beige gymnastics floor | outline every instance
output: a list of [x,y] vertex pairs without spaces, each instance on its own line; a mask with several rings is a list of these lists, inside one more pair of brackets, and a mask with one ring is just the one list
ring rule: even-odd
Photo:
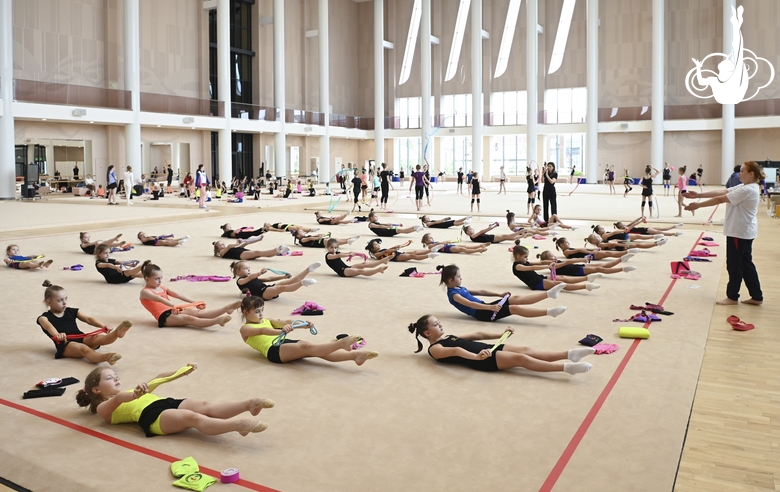
[[[342,280],[325,266],[310,276],[319,283],[268,303],[266,315],[284,317],[307,299],[327,307],[326,314],[316,320],[320,335],[296,334],[313,342],[328,340],[338,333],[361,333],[381,356],[361,367],[313,360],[281,366],[270,364],[239,340],[239,319],[220,329],[159,329],[137,300],[141,281],[121,286],[107,286],[77,247],[79,226],[59,225],[51,219],[64,212],[90,225],[116,213],[116,227],[90,228],[93,237],[108,237],[122,231],[130,239],[139,229],[137,213],[147,211],[146,233],[190,234],[194,237],[180,248],[137,247],[115,257],[152,259],[164,269],[166,279],[182,274],[226,275],[229,262],[211,256],[211,244],[219,235],[218,226],[229,219],[235,227],[282,220],[313,225],[312,214],[302,208],[327,207],[328,198],[263,208],[251,215],[249,207],[216,206],[207,214],[173,202],[134,205],[131,217],[127,207],[106,207],[83,199],[51,200],[45,203],[0,203],[3,216],[24,216],[24,223],[46,225],[33,233],[4,227],[2,244],[19,243],[23,252],[42,252],[56,261],[49,271],[24,272],[7,269],[0,277],[5,328],[0,399],[176,459],[191,456],[210,469],[239,468],[244,479],[276,490],[462,490],[490,485],[491,490],[586,490],[670,490],[675,477],[723,261],[723,247],[713,263],[695,265],[702,274],[700,282],[677,281],[663,304],[677,314],[652,327],[653,337],[630,350],[631,341],[617,339],[615,318],[630,317],[629,304],[660,301],[670,287],[669,262],[681,258],[692,248],[703,229],[700,218],[686,220],[685,235],[633,258],[638,271],[599,280],[603,288],[589,293],[567,293],[539,304],[546,307],[565,305],[570,309],[559,318],[511,319],[491,325],[465,318],[450,306],[435,274],[421,279],[397,277],[407,264],[393,264],[384,276]],[[33,321],[41,313],[44,277],[68,289],[69,303],[113,326],[127,317],[136,324],[114,347],[125,356],[116,366],[127,387],[194,360],[201,366],[192,376],[159,388],[159,395],[220,400],[262,396],[275,399],[277,406],[260,414],[271,426],[261,435],[205,437],[191,430],[181,435],[146,439],[135,425],[112,426],[74,405],[74,386],[59,398],[21,400],[21,394],[42,378],[73,376],[82,379],[93,367],[85,361],[53,359],[53,348]],[[33,490],[169,490],[172,479],[165,461],[3,404],[0,408],[0,475]],[[533,374],[519,369],[491,375],[435,364],[425,353],[414,355],[415,343],[405,326],[425,313],[435,314],[452,334],[489,329],[498,335],[508,323],[518,330],[511,343],[566,350],[590,332],[621,346],[615,354],[589,357],[595,368],[584,375]],[[461,267],[466,287],[528,293],[511,274],[507,245],[497,245],[482,256],[448,255],[414,265],[429,273],[438,263],[455,262]],[[605,224],[638,215],[638,198],[608,197],[584,188],[559,200],[560,215],[583,227],[599,216]],[[165,284],[216,306],[238,299],[234,283],[184,283]],[[514,191],[505,197],[487,196],[475,225],[486,225],[508,207],[524,212],[526,194]],[[301,257],[278,257],[252,264],[297,272],[324,255],[308,248]],[[441,190],[428,213],[467,214],[468,199]],[[339,237],[362,235],[352,249],[359,252],[371,235],[364,223],[326,228]],[[256,248],[292,244],[288,235],[272,232]],[[414,215],[398,213],[381,218],[385,222],[416,223]],[[576,448],[566,451],[584,421],[592,421]],[[671,199],[662,199],[662,219],[671,224]],[[585,227],[566,235],[579,244],[586,233]],[[551,241],[526,241],[540,251],[552,247]],[[402,191],[395,211],[410,210]],[[458,231],[435,231],[436,238],[454,238]],[[62,271],[62,265],[85,264],[83,271]],[[595,416],[587,417],[600,397],[606,398]],[[385,239],[385,246],[405,240]],[[719,231],[707,232],[720,241]]]

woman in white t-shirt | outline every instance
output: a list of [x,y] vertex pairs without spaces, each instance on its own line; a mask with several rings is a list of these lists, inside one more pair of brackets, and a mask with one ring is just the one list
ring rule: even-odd
[[747,304],[760,305],[763,301],[758,274],[752,259],[752,242],[757,237],[758,225],[756,216],[759,202],[759,181],[766,178],[764,172],[756,162],[748,161],[740,167],[739,177],[742,184],[726,189],[719,189],[702,193],[690,191],[685,192],[685,198],[710,198],[704,201],[687,205],[684,209],[691,210],[726,203],[726,213],[723,230],[727,240],[727,269],[729,276],[727,287],[727,297],[716,304],[731,305],[737,304],[743,279],[751,298],[742,302]]
[[124,175],[124,185],[126,197],[126,201],[127,205],[133,205],[132,200],[132,196],[133,188],[135,184],[135,180],[133,172],[131,166],[127,166]]

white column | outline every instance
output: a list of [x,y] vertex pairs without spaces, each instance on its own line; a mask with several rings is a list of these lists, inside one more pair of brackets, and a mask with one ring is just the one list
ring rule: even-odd
[[431,138],[432,131],[430,99],[431,95],[432,71],[431,66],[431,0],[422,0],[421,11],[421,33],[420,37],[421,63],[421,136],[422,134],[421,143],[424,155],[422,156],[428,159],[430,172],[434,175],[433,161],[431,157],[434,149],[432,143],[427,140]]
[[538,33],[537,29],[538,21],[538,0],[527,0],[526,53],[527,125],[526,129],[527,137],[527,165],[531,166],[533,160],[539,168],[542,164],[537,162],[538,118]]
[[0,200],[15,199],[15,154],[14,123],[12,108],[13,94],[13,0],[0,0],[0,99],[2,99],[2,116],[0,116]]
[[287,172],[286,157],[286,103],[285,80],[285,45],[284,36],[285,32],[284,19],[284,0],[273,0],[274,28],[273,34],[274,70],[274,94],[275,104],[280,113],[280,130],[275,136],[275,176],[286,176]]
[[124,21],[125,37],[124,35],[125,47],[124,51],[125,59],[125,89],[131,93],[131,107],[133,114],[133,121],[125,126],[125,148],[126,166],[133,166],[134,176],[140,176],[142,166],[140,124],[140,50],[139,45],[140,41],[139,24],[139,0],[124,0],[124,6],[125,10]]
[[[716,181],[715,176],[711,178],[713,183],[716,182],[725,183],[728,178],[732,173],[735,165],[735,105],[731,104],[722,104],[722,147],[721,164],[720,181]],[[736,0],[723,0],[723,53],[732,53],[733,26],[730,21],[732,14],[732,8],[736,8]]]
[[599,9],[598,0],[587,0],[587,52],[586,57],[587,71],[586,75],[587,97],[587,110],[586,119],[587,123],[586,146],[587,157],[585,163],[586,168],[585,172],[588,183],[597,183],[598,177],[598,60],[598,37],[599,21],[598,17]]
[[482,0],[472,0],[471,5],[471,61],[472,83],[472,169],[480,174],[482,180],[487,180],[483,173],[482,151],[483,125],[482,94]]
[[650,164],[658,170],[662,170],[664,159],[664,74],[665,70],[664,61],[664,52],[665,48],[664,37],[664,0],[653,0],[652,9],[652,89],[651,110],[652,122],[651,145],[651,155]]
[[319,20],[318,24],[319,50],[319,80],[320,102],[320,111],[323,115],[325,130],[325,135],[320,137],[320,160],[319,178],[320,182],[329,182],[331,175],[330,152],[330,122],[329,83],[329,0],[319,0]]
[[385,100],[384,85],[385,76],[384,71],[384,0],[374,0],[374,105],[375,149],[375,158],[378,168],[381,169],[381,164],[385,162],[384,157],[385,152],[384,147]]
[[224,108],[225,128],[220,129],[218,133],[218,164],[219,180],[229,184],[232,179],[232,151],[231,118],[232,114],[231,101],[231,79],[230,24],[231,2],[227,0],[218,0],[217,9],[217,26],[218,100],[222,103]]

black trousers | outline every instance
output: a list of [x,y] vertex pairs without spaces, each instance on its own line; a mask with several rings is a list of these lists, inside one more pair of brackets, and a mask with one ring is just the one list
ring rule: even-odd
[[381,203],[387,203],[389,195],[389,185],[387,184],[381,184]]
[[547,222],[551,213],[557,215],[557,196],[555,188],[545,184],[542,191],[543,211],[543,217],[545,222]]
[[727,253],[726,263],[729,280],[727,284],[727,297],[732,300],[738,300],[741,286],[743,279],[752,300],[762,301],[763,297],[757,271],[752,259],[752,239],[744,239],[733,237],[727,237]]

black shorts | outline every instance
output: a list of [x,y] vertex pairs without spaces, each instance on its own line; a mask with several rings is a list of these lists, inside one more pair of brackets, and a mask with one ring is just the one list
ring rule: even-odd
[[138,423],[147,437],[153,437],[157,434],[153,434],[150,429],[151,425],[158,419],[163,411],[170,409],[177,409],[184,400],[180,399],[166,398],[167,399],[158,400],[153,402],[143,409],[139,417]]
[[643,189],[641,195],[641,196],[646,197],[651,197],[653,193],[652,190]]
[[383,237],[392,237],[398,234],[397,230],[395,229],[379,228],[373,228],[369,227],[370,230],[378,236]]
[[628,231],[632,234],[640,234],[644,235],[648,234],[648,229],[646,228],[633,228]]
[[158,319],[158,327],[162,328],[166,326],[166,322],[169,317],[173,314],[173,310],[169,309],[161,314]]
[[119,275],[113,275],[105,277],[108,284],[123,284],[131,281],[133,278],[117,272]]
[[115,182],[108,184],[107,189],[109,190],[116,189],[117,187],[117,183]]
[[[279,353],[280,351],[280,346],[272,345],[269,349],[267,353],[267,358],[270,362],[280,364],[284,363],[281,361]],[[298,343],[298,340],[284,339],[281,344],[294,343]]]
[[[495,372],[499,370],[497,363],[497,359],[494,352],[494,355],[488,358],[479,360],[475,360],[456,357],[449,357],[437,361],[464,366],[473,369],[485,372]],[[504,349],[504,344],[501,344],[496,347],[495,351],[500,351]]]
[[455,225],[455,223],[453,220],[449,220],[444,222],[428,225],[429,228],[435,228],[446,229],[451,227]]
[[472,239],[473,242],[482,243],[492,243],[495,238],[495,235],[489,234],[483,234]]
[[422,186],[415,186],[415,196],[416,200],[422,200],[424,191],[424,187]]
[[322,238],[318,240],[309,241],[305,242],[301,241],[299,244],[303,247],[316,248],[325,248],[325,242],[324,238]]
[[157,240],[155,239],[151,240],[142,241],[143,246],[144,245],[151,246],[156,246],[157,244]]
[[569,255],[564,254],[565,257],[566,255],[566,258],[574,259],[579,258],[584,258],[587,256],[586,253],[578,252],[574,252],[572,253],[567,254]]
[[[494,321],[507,317],[511,315],[509,308],[509,304],[507,299],[507,302],[503,305],[498,313],[488,310],[477,310],[474,317],[478,320],[487,322]],[[501,301],[497,300],[489,304],[494,305]],[[495,318],[491,320],[491,317],[496,314]]]
[[56,350],[55,355],[55,359],[65,358],[64,351],[67,345],[72,342],[80,343],[84,339],[80,340],[67,340],[60,342],[55,342],[55,346]]

